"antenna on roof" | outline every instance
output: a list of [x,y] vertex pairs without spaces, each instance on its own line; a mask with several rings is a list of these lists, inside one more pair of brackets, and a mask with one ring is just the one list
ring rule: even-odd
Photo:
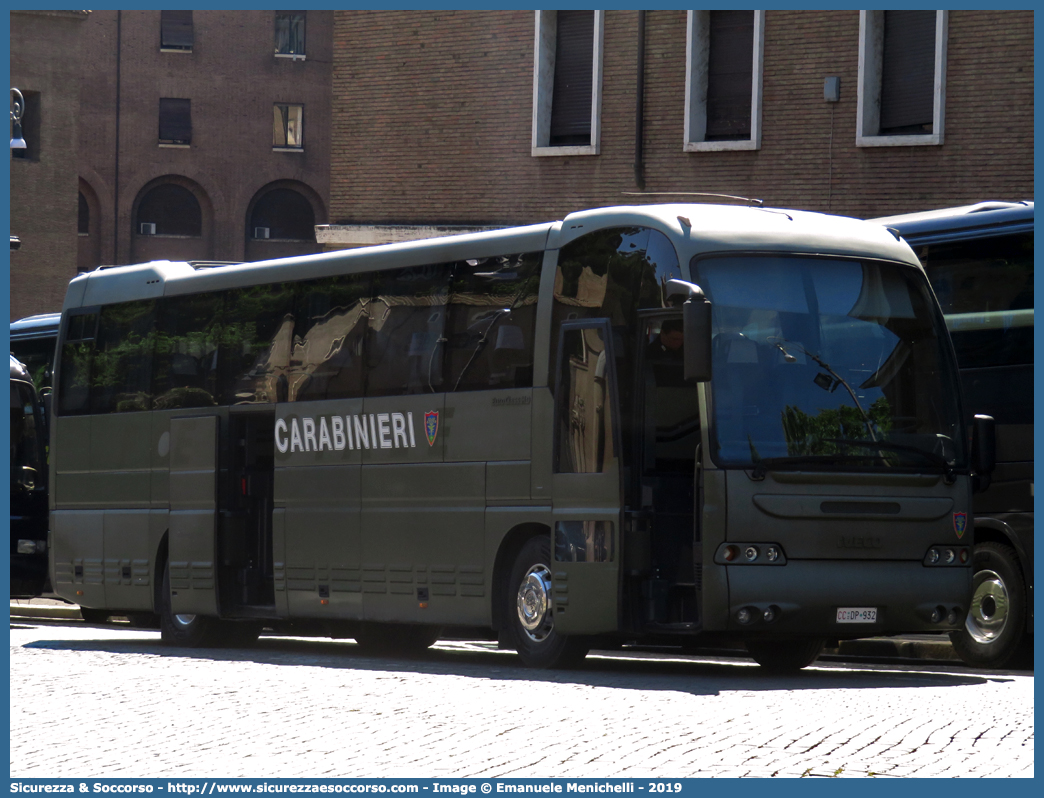
[[623,192],[624,196],[676,196],[709,197],[722,198],[736,200],[748,203],[752,207],[763,207],[763,201],[759,199],[726,194],[699,192]]

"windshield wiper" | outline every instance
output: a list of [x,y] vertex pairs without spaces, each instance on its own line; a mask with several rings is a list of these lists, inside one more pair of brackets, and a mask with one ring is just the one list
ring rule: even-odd
[[911,453],[916,454],[944,471],[948,482],[952,482],[955,477],[954,466],[940,454],[911,445],[879,440],[824,439],[823,442],[836,444],[844,446],[853,445],[872,449]]

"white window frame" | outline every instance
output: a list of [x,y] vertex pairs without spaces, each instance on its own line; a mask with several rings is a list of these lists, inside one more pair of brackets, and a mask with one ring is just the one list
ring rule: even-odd
[[879,135],[880,119],[881,85],[883,57],[884,12],[879,10],[860,10],[860,20],[858,66],[857,130],[856,147],[905,146],[936,146],[944,143],[945,96],[947,52],[948,10],[936,10],[933,133],[925,135]]
[[557,11],[546,11],[536,10],[535,18],[533,105],[531,155],[535,157],[585,155],[598,155],[600,151],[600,127],[603,63],[604,11],[594,10],[594,36],[592,62],[591,133],[591,144],[586,146],[549,146],[557,28]]
[[751,97],[751,134],[749,139],[729,141],[705,141],[707,108],[709,44],[709,11],[688,10],[687,16],[686,71],[685,94],[684,139],[683,151],[688,152],[750,150],[759,150],[761,146],[765,11],[755,9]]

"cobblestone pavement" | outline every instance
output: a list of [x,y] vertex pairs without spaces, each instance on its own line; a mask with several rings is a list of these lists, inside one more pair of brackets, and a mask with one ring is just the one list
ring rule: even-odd
[[1027,672],[982,673],[954,665],[818,665],[792,677],[765,676],[749,659],[593,654],[578,672],[539,672],[522,669],[514,656],[480,643],[444,643],[417,661],[365,657],[348,641],[264,638],[250,650],[189,650],[162,647],[156,632],[11,620],[11,777],[440,777],[937,776],[1033,776],[1033,675]]

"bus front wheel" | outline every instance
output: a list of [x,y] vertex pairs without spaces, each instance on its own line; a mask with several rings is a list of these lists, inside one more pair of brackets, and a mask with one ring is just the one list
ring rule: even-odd
[[164,570],[161,589],[159,610],[161,637],[162,642],[167,645],[183,647],[246,647],[255,642],[260,634],[262,627],[261,623],[256,621],[225,621],[215,618],[193,614],[175,614],[171,606],[169,565]]
[[962,660],[969,665],[985,668],[1001,668],[1011,663],[1021,648],[1025,624],[1026,592],[1017,556],[1011,547],[996,542],[984,542],[975,546],[973,554],[973,593],[964,628],[950,633],[951,643]]
[[526,666],[536,668],[567,668],[579,665],[587,655],[589,646],[583,639],[561,635],[555,630],[552,600],[552,578],[549,536],[538,536],[530,539],[521,549],[512,568],[505,599],[505,610],[513,646]]
[[815,638],[811,639],[751,639],[746,641],[746,647],[750,655],[762,668],[774,673],[796,672],[810,665],[817,659],[825,644],[824,639]]

